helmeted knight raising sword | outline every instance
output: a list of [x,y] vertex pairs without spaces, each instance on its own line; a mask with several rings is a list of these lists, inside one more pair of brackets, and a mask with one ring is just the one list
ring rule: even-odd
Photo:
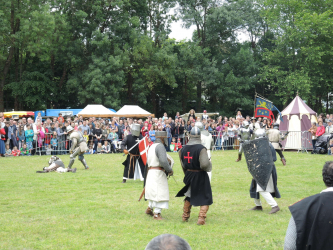
[[84,154],[88,148],[87,147],[86,139],[84,138],[82,133],[79,131],[74,131],[74,128],[70,126],[69,125],[66,129],[68,134],[70,134],[70,139],[72,143],[70,150],[71,155],[70,156],[70,161],[68,167],[70,170],[75,160],[76,155],[81,162],[85,168],[85,169],[89,169],[89,168],[84,158]]
[[286,139],[289,133],[289,132],[284,133],[286,134],[282,134],[279,130],[279,125],[278,123],[274,123],[273,125],[273,129],[270,129],[266,131],[269,140],[273,146],[275,150],[279,155],[284,166],[285,164],[286,166],[286,160],[282,152],[282,146],[280,142]]
[[235,161],[237,162],[241,161],[243,150],[243,143],[249,141],[253,132],[249,127],[250,123],[249,125],[248,121],[243,121],[243,126],[240,130],[238,134],[238,139],[240,143],[238,155],[238,159]]
[[[202,122],[196,122],[195,125],[196,128],[197,126],[200,130],[201,136],[201,143],[207,150],[208,157],[210,160],[211,162],[211,151],[214,145],[214,141],[212,136],[208,131],[204,129],[204,126]],[[213,171],[211,171],[207,172],[208,175],[211,182],[212,172]]]
[[265,136],[266,136],[266,131],[262,128],[256,130],[255,135],[255,139],[244,143],[244,153],[248,168],[249,171],[253,177],[250,188],[250,197],[253,198],[256,206],[250,210],[263,210],[262,205],[260,199],[260,194],[272,208],[269,213],[272,214],[277,212],[280,210],[277,203],[273,197],[279,198],[281,197],[279,191],[277,187],[277,174],[276,169],[274,163],[276,160],[276,153],[272,145]]

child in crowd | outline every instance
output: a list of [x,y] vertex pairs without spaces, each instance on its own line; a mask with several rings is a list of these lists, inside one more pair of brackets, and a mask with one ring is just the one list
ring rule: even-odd
[[150,137],[148,137],[149,146],[153,145],[153,143]]
[[23,147],[22,146],[25,142],[25,135],[24,126],[20,125],[17,132],[17,135],[19,148]]
[[[83,137],[85,138],[87,143],[88,143],[89,139],[88,131],[86,130],[85,129]],[[80,127],[79,129],[81,129]]]
[[30,154],[29,149],[28,149],[26,144],[23,144],[21,150],[20,148],[21,154],[21,156],[30,156]]
[[32,125],[27,125],[27,130],[25,131],[25,135],[26,143],[27,147],[30,152],[31,155],[31,151],[33,147],[32,143],[33,141],[34,131],[33,133]]
[[88,154],[94,154],[95,153],[93,149],[93,145],[90,145],[89,147]]
[[177,151],[179,151],[182,147],[181,140],[182,139],[178,138],[177,147]]
[[12,152],[11,152],[13,156],[19,156],[21,152],[20,153],[20,149],[19,151],[16,146],[14,146]]
[[58,142],[57,137],[57,133],[55,130],[53,133],[53,138],[52,138],[50,143],[53,150],[52,152],[52,156],[53,155],[57,154],[54,152],[57,150]]
[[103,144],[101,153],[110,153],[110,144],[109,146],[108,141],[104,141],[104,146]]
[[53,150],[51,147],[51,144],[49,144],[46,149],[46,155],[51,155],[51,154]]
[[100,142],[98,142],[96,153],[99,154],[103,153],[102,152],[102,146]]
[[113,150],[115,154],[116,152],[118,140],[118,135],[114,129],[112,129],[107,138],[109,140],[110,140],[113,145],[114,150]]
[[12,153],[11,149],[10,148],[9,144],[6,144],[6,146],[5,157],[9,157],[13,156]]
[[177,145],[176,140],[173,136],[172,141],[170,145],[170,151],[173,152],[177,152]]

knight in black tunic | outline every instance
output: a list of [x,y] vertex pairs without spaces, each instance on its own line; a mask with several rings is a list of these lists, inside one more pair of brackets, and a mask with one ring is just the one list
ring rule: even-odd
[[322,172],[323,180],[327,188],[320,193],[306,198],[289,207],[290,211],[292,215],[290,220],[285,239],[284,248],[286,250],[331,250],[333,247],[333,172],[333,160],[325,163]]
[[185,186],[178,193],[175,197],[181,197],[185,196],[182,220],[186,223],[190,217],[191,207],[194,206],[200,206],[199,218],[197,224],[200,225],[204,225],[206,216],[209,206],[213,203],[211,186],[207,172],[209,172],[213,169],[208,157],[207,150],[201,143],[200,129],[194,127],[191,131],[190,139],[187,145],[182,148],[179,152],[179,156],[182,167],[185,174],[184,180]]
[[[127,152],[127,156],[126,160],[122,163],[124,165],[123,182],[124,183],[126,183],[126,179],[135,179],[133,180],[140,179],[142,182],[144,179],[145,166],[141,158],[139,148],[138,141],[142,139],[142,135],[140,133],[140,125],[138,124],[133,124],[131,130],[131,134],[127,135],[124,139],[121,144],[121,147],[125,154]],[[137,144],[133,149],[132,147],[136,144]],[[125,147],[126,145],[127,149],[126,151]]]

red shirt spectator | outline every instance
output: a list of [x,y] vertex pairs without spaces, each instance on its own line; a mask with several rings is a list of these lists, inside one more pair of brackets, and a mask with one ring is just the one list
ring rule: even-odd
[[60,123],[64,123],[64,119],[61,113],[60,112],[58,119],[59,124]]
[[325,132],[325,125],[324,127],[322,121],[319,121],[319,124],[317,125],[319,125],[316,132],[316,136],[318,137],[324,134]]

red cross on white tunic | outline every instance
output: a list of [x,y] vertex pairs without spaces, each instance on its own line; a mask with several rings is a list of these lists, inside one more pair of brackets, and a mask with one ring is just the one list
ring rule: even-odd
[[193,159],[193,157],[190,157],[190,154],[189,156],[190,152],[187,152],[187,156],[188,157],[184,156],[184,159],[188,159],[188,163],[190,163],[190,159]]

